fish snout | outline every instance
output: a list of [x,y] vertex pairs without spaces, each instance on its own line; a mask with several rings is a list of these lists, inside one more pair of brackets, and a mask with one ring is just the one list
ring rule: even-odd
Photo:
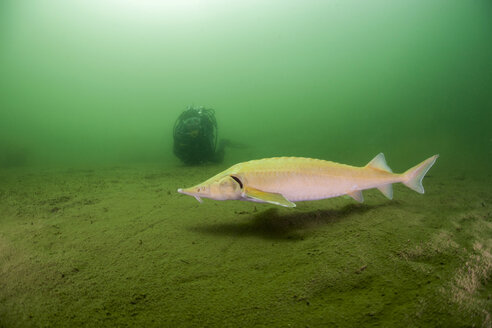
[[201,203],[204,201],[200,198],[200,196],[188,190],[193,189],[191,188],[186,189],[178,188],[177,191],[179,193],[195,197],[195,199]]
[[183,194],[191,196],[192,196],[196,195],[190,190],[192,188],[179,188],[178,190],[177,188],[177,192]]

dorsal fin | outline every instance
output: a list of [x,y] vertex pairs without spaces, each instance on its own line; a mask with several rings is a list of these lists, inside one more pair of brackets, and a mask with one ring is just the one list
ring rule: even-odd
[[367,167],[373,168],[385,171],[393,173],[392,172],[392,171],[387,164],[383,153],[380,153],[374,157],[366,166]]

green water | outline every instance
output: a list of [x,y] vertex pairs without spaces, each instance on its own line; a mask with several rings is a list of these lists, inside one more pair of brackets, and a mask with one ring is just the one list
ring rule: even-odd
[[[491,228],[492,94],[492,2],[483,0],[390,1],[334,0],[241,1],[71,0],[22,1],[4,0],[0,3],[0,326],[229,326],[233,327],[420,326],[491,326],[492,232]],[[383,151],[390,167],[398,173],[433,155],[441,156],[424,182],[426,194],[421,196],[403,187],[395,187],[395,201],[387,201],[376,191],[365,192],[365,206],[343,198],[299,204],[295,211],[242,202],[203,202],[176,193],[177,188],[193,185],[237,162],[272,156],[307,156],[361,166]],[[186,167],[173,154],[173,124],[187,105],[214,107],[220,136],[244,147],[226,148],[224,163]]]
[[29,2],[5,1],[0,8],[0,137],[0,149],[15,153],[22,152],[27,164],[172,161],[172,126],[179,113],[191,104],[215,107],[221,136],[247,143],[253,157],[281,155],[313,156],[342,161],[367,161],[381,150],[395,163],[405,166],[434,153],[442,154],[441,167],[487,164],[491,157],[492,55],[492,9],[489,1],[418,1],[406,2],[374,1],[369,4],[362,1],[248,1],[237,3],[214,1],[126,1],[41,1]]

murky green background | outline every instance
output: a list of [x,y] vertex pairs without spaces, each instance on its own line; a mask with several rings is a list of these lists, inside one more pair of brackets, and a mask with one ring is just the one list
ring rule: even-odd
[[153,1],[60,1],[3,1],[0,8],[0,147],[4,163],[59,164],[165,161],[176,160],[172,153],[172,125],[181,111],[191,104],[216,108],[220,135],[249,145],[247,156],[238,152],[230,161],[281,155],[309,156],[363,164],[379,152],[385,152],[390,163],[404,168],[435,153],[441,153],[440,167],[467,169],[471,165],[487,165],[491,158],[492,134],[492,4],[487,1]]

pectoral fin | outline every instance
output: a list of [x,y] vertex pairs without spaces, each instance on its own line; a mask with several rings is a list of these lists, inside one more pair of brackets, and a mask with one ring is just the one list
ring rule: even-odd
[[346,194],[352,197],[352,198],[361,203],[364,201],[363,195],[361,191],[356,191]]
[[244,187],[244,197],[248,198],[262,202],[264,202],[282,206],[287,207],[294,207],[297,205],[291,202],[285,198],[282,194],[276,193],[265,192],[254,188],[248,187]]

